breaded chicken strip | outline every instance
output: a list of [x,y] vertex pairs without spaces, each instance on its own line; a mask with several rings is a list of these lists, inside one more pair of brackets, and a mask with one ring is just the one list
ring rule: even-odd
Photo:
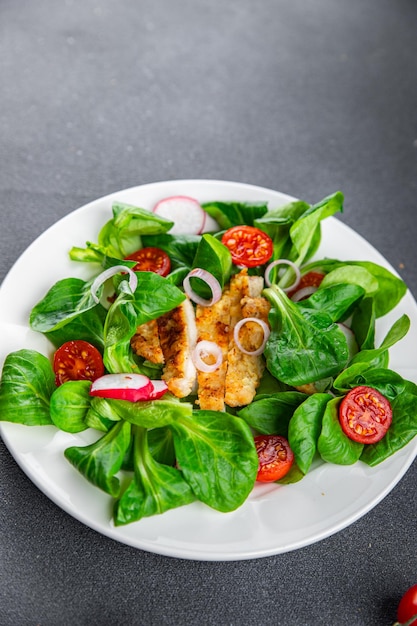
[[166,381],[170,392],[180,398],[188,396],[194,389],[196,381],[196,370],[192,358],[192,353],[196,345],[197,335],[194,308],[190,301],[186,298],[178,307],[163,315],[157,320],[159,339],[165,363],[162,379]]
[[[233,336],[233,330],[237,322],[246,317],[255,317],[264,321],[268,321],[269,304],[261,295],[264,280],[260,277],[252,277],[247,275],[247,270],[243,270],[230,280],[230,288],[232,304],[231,309],[231,333],[227,358],[228,362],[226,378],[225,403],[231,407],[243,406],[248,404],[252,401],[264,370],[264,363],[261,355],[256,356],[243,353],[236,345]],[[240,342],[244,348],[250,351],[256,350],[263,342],[263,332],[259,325],[254,322],[249,322],[241,328],[239,335]]]
[[136,354],[156,364],[160,364],[164,363],[164,358],[159,339],[158,330],[158,325],[156,320],[152,320],[137,327],[135,335],[131,338],[131,344],[132,348]]
[[227,355],[229,343],[230,327],[230,295],[228,290],[226,290],[219,301],[211,306],[207,307],[198,305],[196,309],[196,320],[198,337],[198,341],[206,340],[214,342],[221,348],[223,359],[222,364],[213,372],[207,372],[198,371],[197,377],[198,383],[198,402],[201,409],[221,411],[225,410],[224,398],[225,392],[225,385],[227,366]]

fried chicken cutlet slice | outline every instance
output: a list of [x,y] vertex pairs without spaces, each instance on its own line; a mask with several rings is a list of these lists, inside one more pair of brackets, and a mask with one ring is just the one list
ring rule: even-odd
[[192,359],[192,353],[195,347],[197,338],[197,332],[193,305],[187,298],[177,307],[158,318],[157,322],[160,345],[164,358],[164,367],[162,378],[167,383],[169,391],[177,397],[182,398],[187,396],[194,390],[197,372]]
[[138,326],[135,334],[131,340],[131,344],[132,348],[136,354],[156,364],[164,364],[164,358],[159,339],[157,320],[152,320],[139,326]]
[[229,343],[230,327],[230,295],[229,290],[225,290],[220,300],[211,306],[204,306],[198,305],[196,309],[196,321],[198,337],[198,341],[206,340],[216,343],[221,349],[223,360],[220,366],[214,372],[206,372],[198,371],[197,375],[198,387],[198,402],[201,409],[220,411],[225,411],[225,405],[224,401],[227,366],[227,355]]
[[[231,407],[243,406],[248,404],[252,401],[260,382],[264,369],[264,363],[261,355],[248,355],[239,350],[234,340],[233,334],[235,325],[243,318],[252,317],[268,322],[268,315],[270,306],[267,300],[261,296],[263,285],[263,277],[247,276],[247,270],[243,270],[232,278],[230,283],[231,305],[231,326],[228,352],[227,357],[227,367],[225,391],[225,403]],[[255,351],[263,342],[263,332],[260,326],[255,322],[247,322],[241,329],[239,335],[239,341],[246,350]]]

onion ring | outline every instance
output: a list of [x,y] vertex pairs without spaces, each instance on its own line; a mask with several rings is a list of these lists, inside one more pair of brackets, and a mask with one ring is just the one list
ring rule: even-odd
[[[234,329],[234,340],[239,350],[245,354],[253,356],[258,356],[264,351],[265,345],[269,337],[270,333],[269,327],[266,322],[260,319],[253,317],[242,318],[235,326]],[[239,339],[239,332],[243,325],[244,325],[248,322],[253,322],[258,324],[262,328],[264,336],[263,341],[260,347],[253,351],[249,351],[244,348],[241,343]]]
[[131,268],[124,265],[115,265],[105,270],[96,277],[91,286],[91,294],[95,302],[99,303],[100,300],[97,296],[97,291],[105,281],[117,274],[123,272],[129,274],[129,285],[132,292],[136,290],[138,280],[136,275]]
[[[184,291],[192,301],[202,306],[211,306],[220,300],[222,293],[222,289],[218,280],[209,272],[201,268],[193,268],[184,279],[183,283]],[[190,286],[190,278],[198,278],[205,282],[211,290],[212,294],[212,298],[208,300],[201,297],[196,294]]]
[[292,295],[291,300],[294,302],[298,302],[311,295],[318,289],[317,287],[310,285],[312,286],[307,286],[298,290]]
[[[196,345],[192,353],[192,357],[195,367],[200,371],[206,373],[211,373],[218,369],[222,363],[223,359],[222,351],[219,345],[214,342],[206,340],[201,340]],[[205,358],[212,357],[216,359],[213,364],[209,364],[204,361]]]
[[270,263],[267,267],[265,271],[264,278],[267,285],[271,286],[272,283],[269,277],[272,270],[275,267],[282,264],[289,265],[293,270],[295,274],[295,281],[290,286],[283,289],[284,293],[290,291],[296,288],[300,282],[301,276],[300,270],[297,265],[293,262],[287,259],[279,259]]

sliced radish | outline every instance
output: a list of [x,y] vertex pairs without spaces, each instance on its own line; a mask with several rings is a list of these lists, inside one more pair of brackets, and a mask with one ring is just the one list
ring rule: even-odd
[[140,374],[127,373],[121,374],[106,374],[95,380],[92,384],[90,390],[90,395],[121,400],[127,400],[133,402],[150,400],[154,391],[154,384],[148,377]]
[[206,213],[196,199],[186,196],[173,196],[160,200],[154,207],[153,212],[164,218],[174,222],[174,225],[169,232],[171,234],[201,234],[204,230],[206,219]]
[[168,386],[165,381],[161,380],[151,380],[151,382],[153,386],[153,391],[152,391],[150,399],[158,399],[162,397],[168,390]]

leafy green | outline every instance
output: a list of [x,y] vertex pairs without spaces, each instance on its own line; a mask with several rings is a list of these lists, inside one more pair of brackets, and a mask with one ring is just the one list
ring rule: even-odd
[[[334,284],[335,281],[357,283],[364,287],[367,291],[367,295],[371,295],[374,299],[375,307],[375,316],[379,318],[391,311],[398,304],[405,294],[407,290],[407,286],[402,280],[387,269],[375,263],[368,261],[341,261],[333,259],[323,259],[311,263],[303,267],[303,274],[312,271],[322,271],[326,273],[326,277],[323,281],[324,285]],[[342,270],[342,275],[338,271]]]
[[317,446],[319,453],[324,461],[342,465],[349,465],[355,463],[360,457],[363,450],[363,445],[348,438],[343,432],[338,419],[338,409],[341,399],[335,398],[327,402],[322,421],[322,427]]
[[407,444],[417,435],[417,395],[408,391],[403,391],[397,395],[391,402],[391,406],[393,411],[393,420],[391,425],[384,437],[377,443],[366,446],[360,458],[362,461],[371,466],[375,466],[388,458]]
[[147,210],[124,203],[114,202],[112,206],[113,218],[102,227],[98,235],[98,244],[87,242],[87,249],[77,247],[71,248],[70,255],[71,260],[89,262],[98,262],[104,266],[106,258],[123,259],[142,247],[141,236],[164,234],[172,227],[173,223]]
[[358,304],[364,295],[365,291],[361,286],[354,284],[348,284],[343,283],[332,285],[328,287],[321,287],[306,299],[296,303],[301,310],[312,309],[327,313],[333,322],[338,322],[346,319]]
[[219,201],[217,202],[210,202],[202,204],[203,209],[213,218],[217,221],[221,229],[227,229],[234,226],[241,225],[254,225],[254,221],[267,213],[268,209],[267,204],[262,202],[258,203],[226,202]]
[[93,308],[79,314],[71,319],[66,323],[53,330],[44,332],[45,335],[53,344],[57,348],[66,342],[74,340],[83,340],[88,342],[95,346],[102,352],[104,348],[103,328],[107,312],[103,306],[98,305]]
[[87,480],[107,493],[114,497],[118,497],[120,490],[120,482],[116,475],[121,468],[126,453],[129,447],[131,435],[131,427],[130,423],[123,420],[114,424],[110,430],[94,443],[83,447],[74,446],[66,449],[64,454],[67,459]]
[[[231,275],[232,267],[231,253],[227,247],[210,234],[204,234],[197,248],[195,257],[192,264],[192,268],[201,268],[207,271],[217,279],[222,289],[229,280]],[[210,299],[213,291],[200,279],[195,277],[190,280],[192,289],[202,297]]]
[[[343,210],[343,193],[336,192],[313,206],[302,202],[294,202],[274,210],[264,217],[255,221],[255,225],[265,231],[272,238],[274,246],[273,259],[285,258],[293,262],[298,266],[310,259],[317,250],[321,241],[321,227],[320,223],[323,219]],[[293,270],[289,269],[278,281],[279,287],[287,287],[293,279]]]
[[181,417],[172,424],[175,450],[178,462],[184,476],[198,499],[215,509],[224,512],[234,510],[244,502],[252,489],[256,478],[258,467],[258,457],[250,429],[244,421],[226,413],[201,410],[194,412],[193,416]]
[[55,377],[49,359],[35,350],[22,349],[11,353],[5,358],[0,386],[0,420],[23,424],[30,426],[39,425],[52,425],[50,414],[50,398],[55,388]]
[[303,311],[287,297],[285,293],[276,285],[266,289],[262,292],[272,305],[269,315],[271,333],[267,342],[264,353],[268,370],[280,380],[290,385],[297,386],[316,381],[338,374],[346,365],[349,357],[346,339],[343,333],[327,313],[313,310],[308,311],[308,319],[303,315]]
[[114,519],[116,526],[133,522],[144,517],[162,513],[170,509],[190,503],[196,499],[189,485],[184,479],[181,472],[177,469],[157,462],[150,453],[147,440],[148,435],[146,429],[134,426],[134,447],[133,457],[134,475],[125,491],[115,505],[114,514]]
[[50,402],[50,414],[52,422],[61,430],[66,432],[75,433],[88,429],[85,419],[91,403],[91,398],[89,394],[92,382],[85,380],[78,381],[68,381],[56,388],[51,397]]
[[326,393],[315,393],[307,398],[295,411],[289,422],[288,433],[288,439],[291,449],[293,450],[296,462],[301,471],[306,474],[310,468],[316,453],[318,440],[321,432],[323,415],[326,407],[332,396]]
[[238,416],[245,420],[253,429],[262,434],[278,434],[287,437],[288,429],[288,425],[295,409],[307,398],[306,394],[296,391],[286,391],[274,394],[269,397],[264,397],[250,404],[239,411]]
[[110,373],[127,372],[138,372],[147,373],[146,368],[140,366],[134,356],[130,341],[138,326],[157,318],[176,307],[185,299],[185,295],[175,286],[166,281],[163,277],[151,272],[137,272],[138,286],[133,294],[124,279],[119,285],[120,293],[109,309],[104,326],[104,353],[103,357],[106,368]]
[[77,278],[66,278],[59,281],[53,285],[42,300],[33,307],[29,319],[31,328],[36,331],[43,333],[54,331],[71,321],[76,317],[99,305],[97,305],[91,293],[91,286],[93,281],[87,281]]

